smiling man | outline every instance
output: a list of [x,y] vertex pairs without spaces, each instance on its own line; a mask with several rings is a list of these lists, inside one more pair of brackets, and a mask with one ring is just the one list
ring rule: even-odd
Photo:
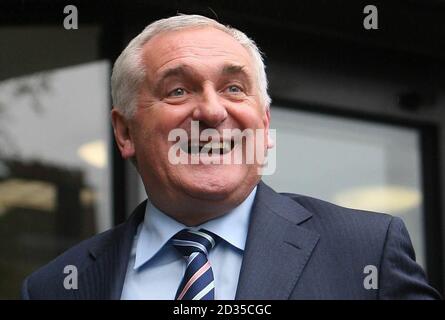
[[[33,274],[25,280],[22,291],[24,299],[183,299],[430,299],[439,298],[438,293],[427,283],[424,272],[416,262],[409,237],[402,221],[391,216],[343,208],[320,200],[293,194],[278,194],[261,181],[261,171],[268,152],[274,145],[270,133],[270,99],[267,92],[267,80],[261,55],[254,42],[241,32],[205,17],[194,15],[181,15],[153,22],[127,46],[114,65],[112,79],[113,110],[112,115],[115,138],[122,156],[132,161],[142,178],[148,199],[137,207],[126,223],[79,244]],[[66,265],[75,271],[75,287],[67,285]],[[176,156],[186,161],[175,161]]]
[[[135,108],[130,117],[125,117],[127,104],[122,105],[118,103],[112,113],[117,142],[124,158],[134,158],[138,170],[144,182],[148,197],[153,204],[171,217],[189,226],[195,226],[222,215],[236,207],[247,198],[259,181],[258,169],[255,164],[247,165],[232,164],[222,165],[211,165],[199,163],[195,165],[182,165],[172,164],[167,157],[174,143],[167,139],[171,131],[181,128],[191,136],[191,121],[197,121],[201,130],[212,128],[222,133],[226,129],[264,129],[265,135],[269,126],[269,112],[266,97],[261,97],[255,64],[246,48],[225,31],[209,27],[191,27],[181,30],[165,31],[154,36],[140,48],[141,63],[145,68],[145,74],[141,82]],[[117,87],[129,79],[122,79],[115,72],[114,79]],[[125,60],[117,60],[115,71],[125,67]],[[233,152],[246,152],[238,143]],[[209,141],[192,141],[198,145]],[[193,18],[181,17],[185,21]]]

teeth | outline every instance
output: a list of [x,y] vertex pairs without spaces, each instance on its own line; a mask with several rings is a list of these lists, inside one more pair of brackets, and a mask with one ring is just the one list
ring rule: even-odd
[[203,148],[208,149],[225,149],[228,145],[230,148],[230,143],[226,142],[209,142],[203,146]]
[[188,149],[190,146],[190,153],[194,154],[199,153],[207,153],[207,155],[211,149],[213,153],[214,151],[219,153],[219,149],[222,149],[223,154],[227,153],[231,151],[231,142],[229,141],[225,141],[221,142],[207,142],[209,143],[204,142],[185,144],[182,145],[181,148],[184,152],[189,152]]
[[211,150],[214,151],[219,151],[219,149],[222,149],[224,154],[231,150],[231,143],[226,141],[222,141],[224,142],[210,142],[202,146],[201,152],[209,153],[207,152]]

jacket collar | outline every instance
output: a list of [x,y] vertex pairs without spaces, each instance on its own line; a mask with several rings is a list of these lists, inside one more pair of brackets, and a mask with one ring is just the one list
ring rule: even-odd
[[80,299],[108,299],[119,300],[121,295],[134,237],[137,231],[139,224],[143,221],[145,209],[147,201],[144,201],[136,208],[126,222],[116,227],[108,239],[90,247],[89,252],[90,257],[94,260],[84,272],[79,275],[79,288],[90,288],[85,291],[78,290]]
[[302,227],[301,225],[313,216],[310,212],[289,197],[278,194],[265,184],[260,181],[252,211],[246,246],[237,290],[236,299],[288,299],[292,292],[319,239],[319,234]]

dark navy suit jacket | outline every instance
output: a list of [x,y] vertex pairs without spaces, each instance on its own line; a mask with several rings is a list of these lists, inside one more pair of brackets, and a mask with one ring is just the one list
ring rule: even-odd
[[[279,194],[260,181],[255,197],[237,291],[235,299],[431,299],[440,298],[439,294],[428,284],[424,272],[416,262],[413,249],[406,229],[401,219],[387,215],[343,208],[314,198],[292,194]],[[143,221],[146,202],[142,202],[125,223],[82,242],[69,250],[25,279],[22,289],[22,298],[27,299],[120,299],[134,236],[138,225]],[[77,289],[64,289],[64,268],[68,265],[75,265],[78,271]],[[375,266],[377,287],[367,289],[364,283],[369,283],[368,273],[364,273],[365,266]]]

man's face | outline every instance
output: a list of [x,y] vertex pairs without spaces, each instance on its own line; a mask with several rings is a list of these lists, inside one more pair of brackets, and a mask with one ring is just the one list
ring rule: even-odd
[[[247,50],[229,35],[219,30],[209,27],[188,29],[159,34],[145,44],[142,53],[142,59],[146,72],[146,78],[140,89],[136,112],[128,124],[130,141],[126,150],[121,149],[122,154],[128,158],[134,156],[149,197],[171,201],[187,199],[208,201],[243,200],[260,178],[257,164],[221,164],[205,164],[201,161],[197,164],[172,164],[169,160],[169,151],[176,142],[168,139],[169,134],[172,130],[180,128],[185,130],[191,140],[191,121],[199,121],[199,131],[211,128],[222,134],[224,129],[264,129],[264,147],[268,145],[267,136],[269,125],[269,113],[261,103],[253,61]],[[246,143],[233,146],[223,152],[246,154]],[[229,156],[225,154],[217,157]]]

